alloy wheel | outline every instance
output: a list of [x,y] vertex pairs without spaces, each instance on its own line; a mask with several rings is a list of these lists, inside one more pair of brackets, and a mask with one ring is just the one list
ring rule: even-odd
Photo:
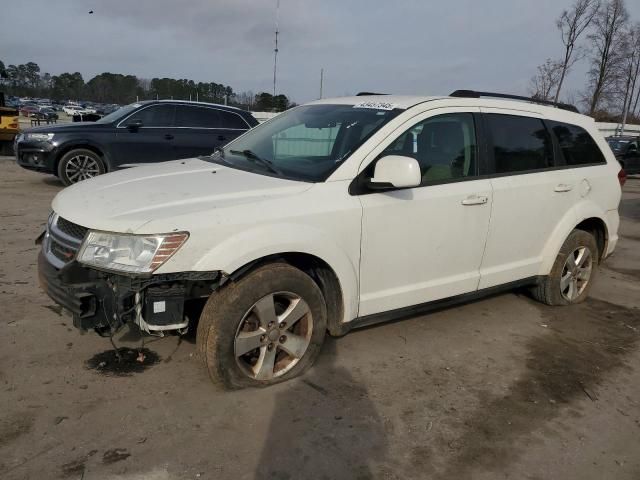
[[77,155],[68,160],[65,166],[65,174],[70,183],[74,183],[94,177],[100,174],[100,167],[97,160],[87,155]]
[[564,265],[560,281],[560,286],[562,297],[571,303],[582,294],[590,280],[593,266],[593,258],[590,251],[587,247],[580,246],[568,255]]
[[285,374],[300,361],[308,349],[312,337],[313,323],[311,311],[307,303],[299,296],[290,292],[277,292],[265,296],[253,304],[245,314],[237,329],[234,348],[236,362],[246,375],[257,380],[268,380]]

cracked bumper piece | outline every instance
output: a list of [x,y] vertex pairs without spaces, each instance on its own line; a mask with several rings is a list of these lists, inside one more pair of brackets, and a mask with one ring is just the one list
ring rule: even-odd
[[38,260],[38,270],[40,285],[52,300],[72,314],[74,326],[82,330],[94,330],[101,335],[111,335],[128,323],[135,323],[142,330],[148,333],[182,329],[188,327],[188,320],[183,313],[186,300],[205,298],[218,286],[219,272],[192,272],[160,275],[145,277],[133,277],[104,272],[83,266],[74,260],[60,269],[55,268],[41,251]]

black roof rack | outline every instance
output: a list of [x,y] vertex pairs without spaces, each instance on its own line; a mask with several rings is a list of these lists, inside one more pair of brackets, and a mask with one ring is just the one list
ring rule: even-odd
[[389,95],[384,93],[366,92],[360,92],[355,95],[357,96],[366,96],[383,95]]
[[553,106],[565,110],[577,113],[579,113],[578,109],[573,105],[556,102],[530,97],[520,96],[508,94],[487,92],[482,92],[470,90],[456,90],[450,94],[451,97],[474,98],[487,97],[502,98],[523,101],[545,105]]

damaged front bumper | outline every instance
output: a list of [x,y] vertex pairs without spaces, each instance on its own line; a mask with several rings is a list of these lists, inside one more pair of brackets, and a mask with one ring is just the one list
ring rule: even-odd
[[38,269],[40,285],[53,301],[72,313],[74,326],[82,330],[95,330],[99,335],[110,336],[126,324],[135,324],[145,333],[160,334],[168,330],[183,330],[188,328],[189,320],[185,314],[185,301],[206,298],[220,285],[221,276],[219,272],[188,272],[142,276],[131,276],[102,271],[87,267],[73,260],[58,269],[48,261],[42,250],[38,259]]

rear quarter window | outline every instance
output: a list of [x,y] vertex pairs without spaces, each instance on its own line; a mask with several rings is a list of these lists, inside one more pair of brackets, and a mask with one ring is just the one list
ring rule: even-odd
[[602,164],[606,163],[605,158],[595,141],[587,131],[579,126],[555,121],[549,121],[547,122],[557,139],[565,164],[569,166],[573,166]]
[[245,120],[239,115],[231,112],[220,111],[220,113],[222,128],[233,129],[243,129],[245,130],[249,128],[249,126]]

